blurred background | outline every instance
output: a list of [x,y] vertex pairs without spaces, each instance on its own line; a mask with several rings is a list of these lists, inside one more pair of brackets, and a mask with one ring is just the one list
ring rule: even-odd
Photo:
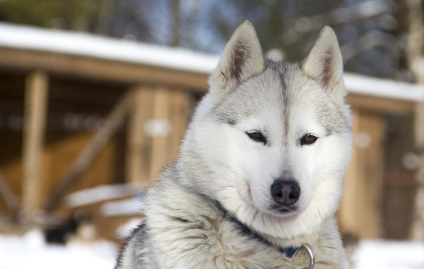
[[207,77],[217,63],[219,54],[236,27],[247,18],[254,24],[265,53],[274,58],[295,61],[304,58],[321,28],[327,24],[335,30],[343,55],[348,102],[352,108],[354,132],[354,154],[346,175],[344,193],[338,216],[340,226],[353,268],[424,268],[424,3],[419,0],[305,0],[289,1],[267,0],[155,0],[37,0],[0,0],[0,268],[25,268],[50,261],[63,263],[70,268],[79,262],[99,268],[112,268],[117,245],[141,217],[143,190],[151,184],[161,168],[176,158],[179,145],[196,104],[208,89]]

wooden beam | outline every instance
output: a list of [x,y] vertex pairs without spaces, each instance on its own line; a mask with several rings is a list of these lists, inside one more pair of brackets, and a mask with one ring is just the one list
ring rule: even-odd
[[[360,224],[360,221],[357,217],[356,212],[357,202],[356,200],[359,195],[357,193],[358,163],[357,165],[358,158],[358,154],[357,150],[353,150],[352,157],[345,174],[343,188],[343,193],[338,214],[339,224],[341,229],[343,233],[354,236],[358,236],[358,228]],[[359,114],[353,110],[352,114],[352,118],[353,134],[357,134],[359,126]]]
[[180,145],[184,137],[191,115],[191,113],[194,109],[195,104],[194,100],[193,95],[186,91],[180,90],[175,90],[171,92],[172,96],[172,101],[170,110],[171,134],[169,161],[173,161],[176,159],[179,152]]
[[139,64],[107,60],[90,57],[35,51],[29,50],[0,47],[0,67],[9,69],[13,68],[25,71],[37,68],[41,68],[53,74],[60,74],[70,76],[75,76],[92,79],[130,84],[150,83],[160,85],[166,85],[174,87],[178,86],[190,91],[205,92],[208,87],[208,74],[197,73],[181,70],[176,70]]
[[370,96],[355,94],[348,94],[346,97],[346,101],[352,108],[354,110],[366,111],[371,112],[385,114],[408,115],[413,115],[414,111],[415,103],[408,101],[391,99],[379,97]]
[[145,123],[152,117],[153,109],[153,90],[147,86],[140,85],[132,89],[131,96],[132,94],[131,103],[131,113],[129,117],[127,145],[126,158],[126,181],[130,183],[138,185],[150,181],[150,155],[151,151],[150,138],[145,134],[144,127]]
[[67,190],[76,182],[81,175],[92,162],[102,148],[109,140],[126,118],[130,105],[131,94],[125,94],[105,120],[105,122],[89,144],[86,147],[78,156],[64,175],[59,182],[59,185],[45,203],[44,208],[45,212],[51,212],[58,204]]
[[415,144],[417,148],[420,152],[424,152],[424,99],[423,102],[419,103],[414,106],[415,110],[415,121],[414,125],[415,140]]
[[354,123],[354,153],[346,174],[344,184],[344,192],[342,199],[339,215],[340,225],[343,232],[361,238],[379,238],[381,235],[381,215],[384,171],[384,147],[385,121],[384,116],[375,113],[359,112],[354,112],[353,125]]
[[[173,127],[170,121],[170,110],[171,102],[172,90],[160,87],[154,90],[153,113],[153,117],[149,120],[148,125],[150,130],[150,134],[152,138],[152,145],[150,169],[151,173],[151,179],[156,178],[165,165],[169,163],[170,147],[170,133]],[[169,127],[168,131],[166,129]]]
[[2,196],[8,208],[12,214],[12,215],[16,215],[20,209],[20,206],[19,201],[17,197],[13,192],[7,183],[6,180],[2,174],[1,172],[0,174],[0,196]]
[[[424,53],[423,48],[424,40],[423,36],[424,26],[422,22],[424,17],[423,8],[423,2],[419,0],[406,0],[405,5],[407,8],[407,15],[409,29],[407,47],[406,52],[409,68],[415,76],[416,81],[422,85],[424,84],[424,71],[422,67]],[[419,156],[420,164],[418,168],[416,176],[417,180],[417,188],[414,207],[414,214],[411,232],[411,239],[416,240],[424,240],[424,126],[424,100],[423,100],[415,106],[415,143]]]
[[127,182],[139,184],[146,184],[155,178],[163,167],[176,159],[179,150],[179,146],[183,138],[188,122],[191,110],[193,109],[192,94],[186,91],[175,88],[170,88],[162,87],[152,88],[148,86],[142,85],[135,88],[132,93],[133,107],[130,117],[128,133],[126,162],[127,166],[126,168]]
[[43,147],[48,99],[48,77],[46,73],[40,71],[36,71],[28,75],[26,81],[25,97],[24,116],[23,149],[23,173],[24,177],[22,186],[23,210],[32,219],[34,212],[40,205],[39,188],[41,185],[41,175],[40,166]]
[[414,207],[414,217],[411,229],[411,239],[424,241],[424,101],[416,105],[414,129],[415,129],[415,143],[417,150],[419,154],[419,160],[420,164],[416,173],[417,189]]

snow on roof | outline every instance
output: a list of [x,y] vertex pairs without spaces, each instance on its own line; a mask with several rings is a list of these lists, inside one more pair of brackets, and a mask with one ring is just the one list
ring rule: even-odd
[[353,93],[365,95],[369,95],[379,97],[408,101],[419,101],[424,102],[424,86],[417,84],[411,84],[403,82],[396,81],[384,79],[380,79],[354,74],[349,73],[344,75],[344,79],[345,85],[349,93]]
[[108,38],[80,32],[69,32],[16,25],[4,23],[0,23],[0,46],[7,47],[62,53],[74,55],[94,57],[109,60],[114,60],[126,62],[152,65],[203,73],[208,73],[214,68],[219,58],[215,55],[205,54],[177,48],[171,48],[145,44],[130,40]]
[[[77,32],[68,32],[56,30],[50,30],[4,23],[0,23],[0,47],[7,47],[43,51],[47,51],[75,55],[92,57],[110,60],[149,65],[166,68],[182,70],[199,73],[208,74],[215,68],[219,59],[218,55],[207,54],[176,48],[163,47],[155,45],[151,45],[129,40],[107,38],[90,34]],[[349,93],[354,93],[379,97],[409,101],[424,101],[424,86],[411,84],[390,80],[373,78],[360,75],[346,73],[344,77],[346,87]]]

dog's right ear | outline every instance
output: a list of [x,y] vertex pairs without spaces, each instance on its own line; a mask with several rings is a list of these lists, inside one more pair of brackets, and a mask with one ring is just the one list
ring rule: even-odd
[[253,26],[249,21],[246,21],[238,27],[225,47],[220,59],[218,65],[213,72],[209,80],[211,91],[217,92],[221,91],[222,92],[235,87],[235,86],[260,73],[264,70],[264,59],[259,41],[255,30]]

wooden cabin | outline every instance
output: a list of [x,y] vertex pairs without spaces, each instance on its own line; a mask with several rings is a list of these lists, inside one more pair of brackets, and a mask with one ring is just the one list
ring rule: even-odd
[[[217,63],[219,57],[179,49],[159,47],[123,40],[117,40],[80,33],[73,33],[4,24],[0,25],[0,232],[5,219],[15,219],[15,223],[34,223],[41,216],[67,213],[65,196],[76,191],[104,185],[131,183],[141,188],[153,180],[164,165],[173,161],[196,103],[207,90],[209,74]],[[372,78],[346,73],[347,102],[352,106],[354,133],[354,154],[346,176],[344,193],[339,214],[340,225],[344,233],[361,238],[407,238],[412,219],[412,208],[416,187],[415,175],[417,168],[414,140],[414,116],[416,104],[424,100],[424,90],[422,86]],[[108,223],[120,223],[125,219],[113,220],[108,219]],[[104,226],[104,217],[96,220]]]

